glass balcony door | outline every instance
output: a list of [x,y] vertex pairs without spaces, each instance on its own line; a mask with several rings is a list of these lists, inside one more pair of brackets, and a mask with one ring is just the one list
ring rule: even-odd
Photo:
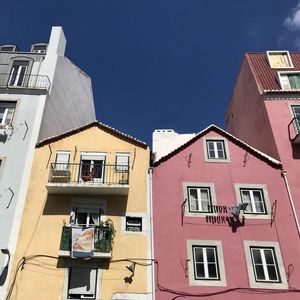
[[17,61],[15,63],[14,61],[9,79],[8,85],[11,86],[22,86],[24,81],[27,69],[28,63],[29,62]]
[[105,160],[105,155],[97,154],[92,154],[86,153],[81,155],[80,168],[80,181],[86,182],[101,183],[102,183],[104,178]]

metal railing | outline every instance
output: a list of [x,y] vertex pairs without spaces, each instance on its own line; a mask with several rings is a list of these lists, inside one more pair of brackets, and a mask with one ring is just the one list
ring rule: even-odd
[[6,73],[0,73],[0,87],[13,88],[20,88],[41,89],[46,90],[48,91],[51,85],[49,78],[45,75],[14,75],[14,76],[10,74]]
[[[296,139],[300,132],[300,118],[298,117],[294,117],[290,122],[288,125],[288,132],[290,141],[294,141]],[[293,134],[291,132],[292,130]]]
[[90,164],[82,163],[78,164],[72,163],[51,163],[49,179],[49,183],[80,183],[100,185],[102,184],[106,184],[129,185],[129,166],[121,165],[94,164]]
[[[98,226],[95,226],[94,229],[95,229],[94,236],[94,252],[103,253],[108,253],[111,251],[112,247],[112,230],[110,227],[106,226],[102,227]],[[62,231],[60,245],[59,250],[64,251],[71,251],[72,239],[72,225],[68,226],[63,226]]]

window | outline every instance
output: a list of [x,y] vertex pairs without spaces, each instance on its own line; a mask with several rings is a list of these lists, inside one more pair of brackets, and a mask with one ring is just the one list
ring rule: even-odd
[[274,248],[266,248],[250,247],[251,254],[253,267],[254,268],[255,280],[258,282],[280,282],[280,277],[278,273],[278,268],[274,251]]
[[245,218],[252,219],[271,219],[271,205],[268,193],[266,184],[254,184],[236,183],[235,186],[236,196],[237,200],[237,204],[244,203],[248,204],[246,208],[242,213]]
[[255,288],[285,289],[289,288],[288,287],[284,266],[281,254],[280,247],[278,242],[254,241],[244,241],[244,247],[246,262],[249,278],[250,287]]
[[0,104],[0,127],[6,126],[7,125],[11,125],[12,123],[13,118],[16,106],[16,102],[5,101],[1,101]]
[[28,61],[14,61],[13,64],[9,79],[8,84],[10,86],[22,86],[24,82],[28,65]]
[[247,203],[248,204],[245,210],[244,209],[244,214],[265,214],[267,213],[264,200],[263,191],[260,189],[240,189],[241,198],[243,203]]
[[68,299],[96,299],[97,271],[97,269],[80,267],[74,267],[69,269],[69,274],[68,295]]
[[214,183],[202,182],[183,182],[183,203],[185,200],[184,211],[185,216],[192,217],[205,217],[208,215],[217,215],[217,212],[213,212],[212,206],[217,205],[216,198],[215,188]]
[[279,72],[278,74],[280,83],[283,90],[296,90],[300,89],[300,72]]
[[298,133],[300,130],[300,106],[298,105],[291,105],[291,107],[293,114],[295,118],[295,127],[297,128],[295,128]]
[[31,52],[36,53],[46,53],[47,48],[47,44],[34,44],[36,45],[32,45],[32,47]]
[[267,51],[267,55],[269,63],[271,68],[293,68],[293,67],[290,55],[288,51]]
[[115,171],[120,172],[128,172],[129,164],[129,154],[127,153],[117,153],[116,156],[116,162]]
[[73,208],[73,211],[71,215],[71,224],[81,226],[91,226],[98,225],[100,221],[103,210],[100,206],[96,205],[83,204],[79,203]]
[[221,241],[207,240],[187,240],[188,267],[189,283],[190,285],[207,286],[226,286],[226,280],[224,264],[224,260]]
[[0,47],[0,51],[10,52],[17,51],[18,51],[18,50],[16,46],[17,45],[3,45],[1,46]]
[[133,217],[127,216],[126,219],[126,231],[141,232],[142,232],[142,217]]
[[208,158],[219,159],[226,159],[226,155],[225,150],[224,141],[220,141],[214,140],[216,141],[208,140],[207,141],[207,148]]
[[211,212],[211,206],[212,204],[211,199],[210,188],[208,187],[188,187],[188,198],[189,212]]
[[217,248],[214,246],[193,246],[193,253],[194,271],[195,279],[215,280],[219,280],[218,262],[217,253]]
[[103,182],[104,177],[105,159],[106,158],[105,154],[101,153],[95,153],[83,152],[82,154],[81,152],[80,171],[80,177],[83,182],[99,182],[99,183]]
[[67,170],[69,169],[69,165],[70,153],[69,151],[57,151],[55,163],[55,165],[54,169],[57,170]]

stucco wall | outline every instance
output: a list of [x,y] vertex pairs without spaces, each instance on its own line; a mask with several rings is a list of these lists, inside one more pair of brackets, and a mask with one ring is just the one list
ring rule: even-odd
[[88,76],[65,57],[57,56],[57,62],[54,77],[50,94],[45,105],[42,123],[39,136],[39,141],[47,138],[86,124],[95,120],[96,119],[93,98],[91,80]]
[[[36,150],[22,223],[16,254],[14,261],[14,267],[22,256],[29,256],[35,254],[45,254],[57,257],[58,253],[63,222],[69,223],[73,198],[94,199],[106,202],[106,217],[113,220],[116,231],[116,235],[114,240],[112,262],[108,264],[100,259],[96,260],[101,277],[100,284],[97,288],[100,292],[98,299],[111,299],[113,293],[147,293],[147,267],[137,265],[132,284],[125,283],[123,279],[131,273],[125,268],[131,264],[125,261],[117,262],[113,261],[126,258],[147,258],[147,236],[149,229],[142,235],[131,235],[121,233],[121,218],[128,212],[134,212],[147,213],[146,190],[147,171],[149,162],[149,149],[144,149],[103,131],[96,127],[92,128],[50,144],[52,155],[47,145]],[[71,162],[79,163],[81,151],[92,151],[107,152],[107,163],[115,164],[115,151],[130,152],[130,184],[128,196],[98,195],[48,195],[46,187],[49,173],[49,162],[54,161],[57,150],[71,150]],[[17,282],[18,288],[16,294],[16,299],[33,299],[38,295],[43,295],[43,299],[61,299],[63,290],[64,270],[64,260],[40,258],[39,265],[33,265],[30,261],[19,275]]]
[[[197,294],[223,292],[218,295],[209,295],[210,299],[262,299],[298,299],[299,295],[295,293],[276,294],[269,291],[258,294],[254,290],[245,292],[230,291],[231,288],[249,288],[249,279],[243,243],[246,240],[279,242],[285,269],[288,273],[289,265],[293,264],[294,270],[289,279],[289,287],[298,286],[300,260],[298,255],[300,250],[299,241],[282,177],[279,170],[272,167],[229,141],[230,162],[219,163],[205,162],[203,139],[202,137],[188,147],[154,168],[153,179],[154,233],[154,254],[157,261],[156,278],[160,287],[186,293]],[[237,204],[236,192],[234,187],[235,183],[250,184],[266,184],[271,206],[277,199],[277,205],[275,221],[271,227],[269,219],[245,219],[245,224],[233,232],[227,223],[207,223],[206,218],[185,215],[182,220],[182,206],[185,200],[183,189],[183,182],[214,183],[217,205],[233,206]],[[193,286],[189,284],[189,264],[187,252],[187,240],[212,240],[221,241],[223,250],[226,279],[227,283],[225,287],[203,286]],[[160,291],[157,286],[156,293],[156,300],[171,299],[175,294]],[[208,137],[221,137],[216,132],[209,132]],[[187,157],[192,157],[189,164]],[[191,296],[190,299],[199,299]]]
[[244,58],[241,68],[226,115],[226,125],[229,132],[251,145],[275,158],[279,159],[279,155],[276,148],[272,131],[262,96],[263,95],[259,94],[258,87],[255,81],[247,60]]

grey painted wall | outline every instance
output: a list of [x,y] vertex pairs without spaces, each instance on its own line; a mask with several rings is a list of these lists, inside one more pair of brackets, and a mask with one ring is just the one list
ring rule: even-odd
[[46,101],[42,123],[39,136],[39,141],[52,136],[60,134],[93,121],[96,119],[93,98],[91,79],[68,59],[66,57],[58,56],[54,77],[50,94]]

